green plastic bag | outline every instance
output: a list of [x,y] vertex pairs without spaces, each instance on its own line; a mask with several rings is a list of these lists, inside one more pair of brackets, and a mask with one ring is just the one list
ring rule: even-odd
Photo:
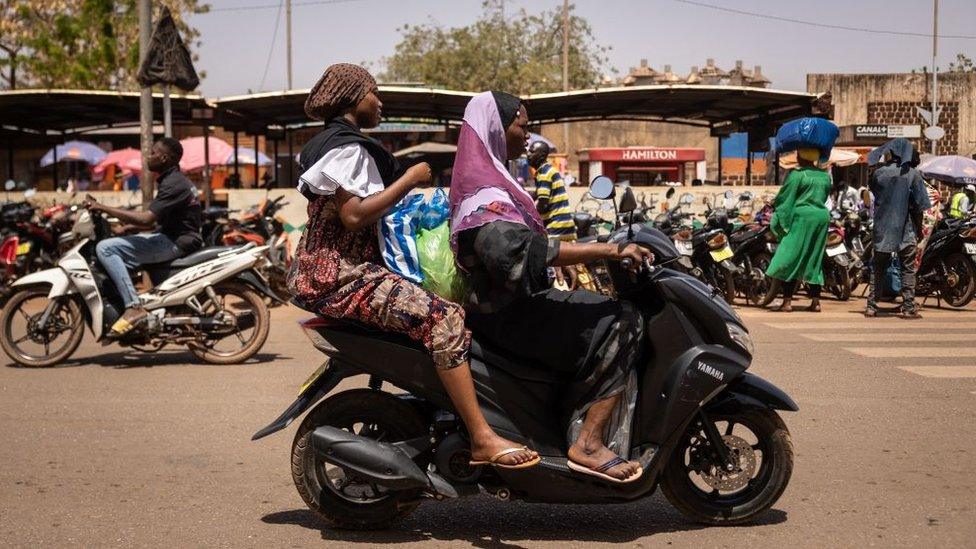
[[421,229],[417,236],[417,246],[421,270],[423,274],[422,286],[426,289],[445,299],[460,304],[466,296],[467,292],[463,277],[456,269],[454,254],[450,247],[450,231],[449,222],[445,221],[432,229]]

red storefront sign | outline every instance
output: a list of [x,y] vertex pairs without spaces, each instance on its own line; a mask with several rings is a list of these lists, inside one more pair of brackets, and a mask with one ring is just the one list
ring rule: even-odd
[[624,162],[647,163],[660,162],[664,163],[685,162],[695,162],[705,160],[705,150],[696,148],[671,148],[649,147],[629,147],[625,148],[592,148],[579,151],[579,160],[585,162]]

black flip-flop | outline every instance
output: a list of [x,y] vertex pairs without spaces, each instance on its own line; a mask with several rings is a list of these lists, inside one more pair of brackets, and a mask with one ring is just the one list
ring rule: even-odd
[[623,479],[619,479],[606,474],[605,472],[618,465],[627,463],[627,461],[617,456],[596,468],[592,468],[576,463],[571,460],[567,460],[567,465],[571,470],[599,478],[611,482],[621,484],[632,482],[640,478],[643,474],[643,470],[641,466],[630,476]]

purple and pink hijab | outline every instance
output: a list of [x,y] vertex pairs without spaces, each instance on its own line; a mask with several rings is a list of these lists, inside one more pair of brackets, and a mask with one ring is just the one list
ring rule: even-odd
[[544,235],[545,228],[531,196],[515,180],[506,168],[507,155],[506,128],[500,113],[500,101],[504,103],[502,107],[507,111],[512,109],[511,101],[518,103],[518,99],[506,94],[483,92],[470,100],[465,110],[459,138],[450,189],[451,229],[451,247],[457,252],[457,235],[464,230],[473,229],[495,221],[507,221],[523,225]]

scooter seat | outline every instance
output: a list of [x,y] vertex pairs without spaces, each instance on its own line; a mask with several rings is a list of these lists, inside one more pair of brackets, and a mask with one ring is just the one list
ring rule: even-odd
[[479,340],[474,336],[471,341],[470,352],[471,357],[480,360],[491,367],[500,369],[516,378],[526,381],[555,384],[565,381],[557,374],[547,369],[543,365],[510,356],[504,351]]
[[167,264],[170,268],[183,268],[193,266],[214,259],[220,254],[235,248],[232,246],[216,246],[202,249],[198,251],[172,261]]

